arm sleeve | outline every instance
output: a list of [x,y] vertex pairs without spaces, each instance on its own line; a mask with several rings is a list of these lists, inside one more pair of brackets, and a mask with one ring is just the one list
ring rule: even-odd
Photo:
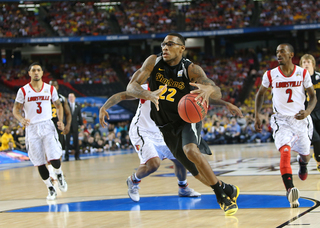
[[267,88],[269,88],[271,86],[270,83],[269,78],[268,80],[267,72],[269,71],[266,71],[263,76],[262,78],[262,82],[261,85]]
[[56,87],[53,87],[52,98],[53,103],[54,102],[58,100],[59,98],[57,91],[55,88]]
[[17,95],[15,101],[16,102],[23,104],[25,101],[25,97],[21,89],[22,88],[20,88],[17,93]]

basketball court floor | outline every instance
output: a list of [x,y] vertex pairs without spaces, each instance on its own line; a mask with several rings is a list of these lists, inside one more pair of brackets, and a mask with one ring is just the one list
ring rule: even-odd
[[139,159],[133,150],[110,152],[99,154],[83,155],[81,161],[75,161],[63,162],[63,168],[68,184],[68,192],[62,193],[58,190],[57,200],[50,202],[46,200],[47,190],[38,173],[37,169],[33,167],[29,161],[7,164],[0,164],[0,227],[21,227],[25,228],[32,227],[60,228],[65,227],[88,227],[92,228],[101,227],[124,228],[130,227],[177,228],[195,227],[200,228],[212,227],[223,228],[276,228],[280,227],[309,228],[320,228],[320,174],[316,169],[315,161],[311,159],[309,166],[309,175],[306,181],[302,181],[297,177],[298,165],[295,152],[292,153],[292,167],[294,175],[294,184],[301,191],[300,208],[291,209],[287,200],[279,169],[279,155],[273,143],[249,144],[211,146],[213,155],[209,156],[205,155],[216,174],[221,180],[239,186],[241,192],[238,201],[239,211],[233,216],[225,216],[216,201],[213,191],[188,174],[188,180],[189,186],[202,194],[200,198],[184,198],[178,196],[178,187],[171,160],[163,161],[158,171],[141,181],[140,192],[141,200],[137,203],[133,202],[127,195],[126,179],[139,166]]

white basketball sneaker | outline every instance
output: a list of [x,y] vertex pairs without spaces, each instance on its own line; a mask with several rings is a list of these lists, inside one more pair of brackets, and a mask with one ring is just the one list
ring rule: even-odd
[[139,186],[138,187],[139,183],[134,183],[131,178],[131,177],[130,175],[127,179],[128,193],[129,197],[135,202],[138,202],[140,200],[139,191],[140,187]]
[[288,189],[287,194],[287,198],[290,204],[291,208],[295,208],[299,207],[299,204],[298,199],[300,198],[300,194],[299,190],[295,187]]
[[63,192],[66,192],[68,190],[68,186],[66,181],[65,180],[63,173],[59,174],[57,174],[58,185],[59,189]]
[[54,186],[50,186],[49,188],[48,186],[48,193],[47,200],[55,200],[57,195],[56,190]]
[[183,187],[179,187],[179,189],[178,193],[180,197],[200,197],[201,195],[201,194],[197,192],[193,189],[188,187],[187,185],[186,187],[182,188]]

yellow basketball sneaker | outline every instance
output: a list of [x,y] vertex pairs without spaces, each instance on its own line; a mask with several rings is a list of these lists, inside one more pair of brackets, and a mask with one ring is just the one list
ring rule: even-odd
[[237,212],[238,208],[237,204],[231,200],[228,196],[224,195],[218,202],[221,208],[225,213],[226,216],[230,216],[235,214]]
[[239,187],[234,185],[230,185],[233,187],[233,193],[229,196],[231,200],[235,203],[238,203],[236,202],[239,195],[240,191]]
[[[320,172],[320,164],[317,164],[316,169],[317,167],[318,172]],[[313,158],[317,163],[317,160],[315,158],[314,152],[312,156]]]

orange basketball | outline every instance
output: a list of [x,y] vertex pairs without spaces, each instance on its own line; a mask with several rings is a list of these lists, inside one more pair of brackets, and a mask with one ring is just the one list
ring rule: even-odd
[[195,99],[198,94],[192,94],[190,93],[181,98],[181,99],[178,104],[178,112],[181,118],[185,121],[189,123],[196,123],[200,121],[205,117],[207,113],[207,111],[206,102],[204,106],[203,106],[200,101],[201,100],[195,101]]

